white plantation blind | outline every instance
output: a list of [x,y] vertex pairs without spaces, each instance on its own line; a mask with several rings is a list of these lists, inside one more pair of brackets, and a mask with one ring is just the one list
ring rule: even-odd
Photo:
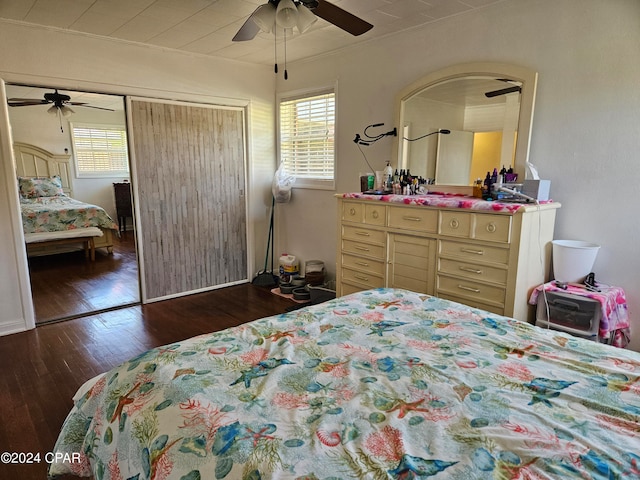
[[124,126],[88,125],[72,125],[72,133],[74,149],[74,155],[76,163],[78,176],[109,176],[125,174],[129,173],[126,131]]
[[280,159],[286,171],[296,177],[296,185],[315,185],[327,184],[333,186],[335,157],[335,92],[327,92],[299,98],[282,100],[280,104]]

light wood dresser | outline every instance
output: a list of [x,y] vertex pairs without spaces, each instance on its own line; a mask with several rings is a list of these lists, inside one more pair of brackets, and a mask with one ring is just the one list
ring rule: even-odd
[[[533,321],[534,311],[528,304],[529,295],[535,287],[548,281],[551,251],[556,211],[560,206],[559,202],[539,205],[512,205],[503,207],[476,199],[460,202],[465,208],[436,206],[441,203],[449,205],[451,201],[440,202],[433,196],[433,205],[415,204],[416,198],[394,196],[394,200],[386,202],[379,198],[354,198],[354,194],[338,195],[339,233],[337,263],[337,295],[343,295],[366,289],[383,287],[403,288],[444,298],[525,321]],[[430,202],[429,196],[418,201]],[[414,204],[403,204],[403,200]]]

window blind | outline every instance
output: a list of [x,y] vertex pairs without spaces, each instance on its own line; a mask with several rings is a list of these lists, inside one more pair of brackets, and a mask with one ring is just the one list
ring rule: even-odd
[[79,176],[98,175],[109,175],[119,173],[129,173],[126,131],[123,126],[105,126],[73,125],[72,130],[75,159]]
[[331,92],[300,98],[284,100],[280,103],[280,158],[286,171],[299,179],[326,180],[334,181],[335,146],[335,93]]

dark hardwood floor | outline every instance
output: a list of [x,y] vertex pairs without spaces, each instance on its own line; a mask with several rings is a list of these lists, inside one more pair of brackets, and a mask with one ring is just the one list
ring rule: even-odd
[[[72,397],[80,385],[92,377],[109,369],[146,350],[204,333],[220,330],[266,316],[281,313],[293,305],[292,301],[270,293],[268,288],[245,284],[146,305],[139,305],[85,317],[40,326],[31,331],[0,337],[0,356],[2,363],[0,370],[0,405],[2,412],[0,423],[0,451],[40,453],[42,457],[52,449],[61,426],[72,405]],[[0,464],[0,479],[36,480],[46,478],[46,463],[28,465]]]
[[96,258],[93,262],[86,259],[82,250],[67,253],[29,258],[29,267],[35,316],[37,324],[96,312],[115,307],[137,303],[140,301],[138,273],[134,236],[133,232],[126,232],[119,238],[114,238],[114,251],[112,255],[108,254],[104,248],[96,250]]

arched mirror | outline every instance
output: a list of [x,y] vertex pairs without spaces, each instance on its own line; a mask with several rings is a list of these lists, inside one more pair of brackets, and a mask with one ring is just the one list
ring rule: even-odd
[[[410,169],[412,175],[432,179],[438,185],[469,186],[478,178],[484,179],[486,172],[504,167],[518,174],[518,179],[523,180],[528,155],[537,79],[537,72],[515,65],[488,63],[471,63],[453,66],[430,74],[404,88],[397,97],[398,155],[395,165],[400,169]],[[442,130],[450,131],[449,135],[441,133],[430,134]]]

